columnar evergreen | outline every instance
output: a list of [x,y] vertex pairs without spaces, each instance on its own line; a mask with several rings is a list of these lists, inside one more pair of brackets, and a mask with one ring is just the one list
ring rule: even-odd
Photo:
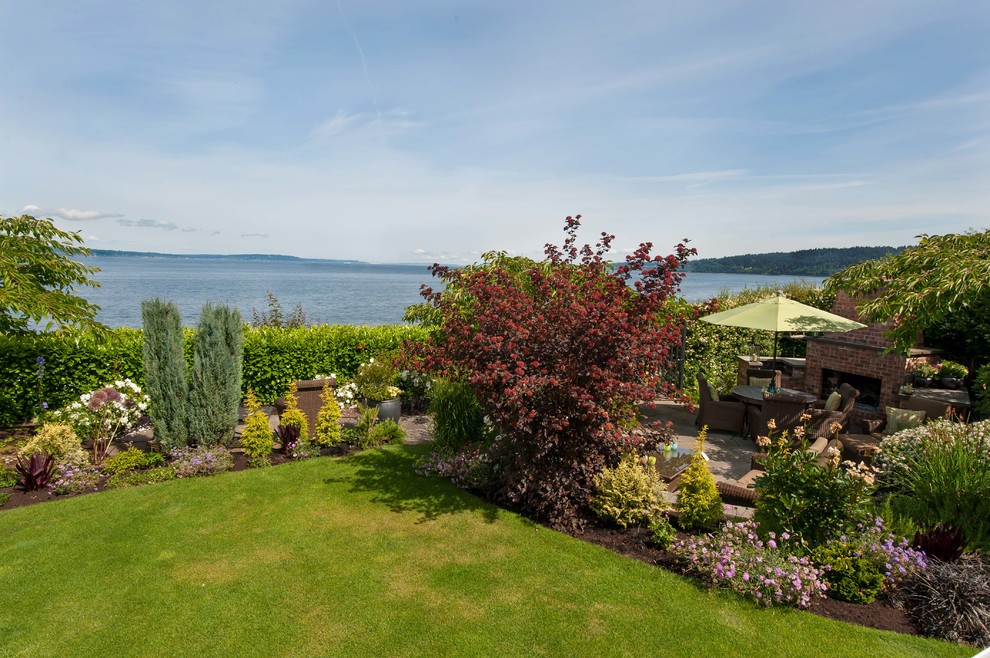
[[203,445],[231,442],[236,424],[241,388],[244,335],[241,317],[237,310],[226,306],[207,303],[202,310],[194,341],[195,349],[191,388],[189,392],[189,437],[191,442]]
[[167,447],[182,446],[188,444],[188,391],[187,368],[183,351],[183,332],[181,318],[178,308],[173,302],[156,299],[142,301],[142,313],[144,333],[143,356],[146,391],[151,399],[151,418],[155,438]]

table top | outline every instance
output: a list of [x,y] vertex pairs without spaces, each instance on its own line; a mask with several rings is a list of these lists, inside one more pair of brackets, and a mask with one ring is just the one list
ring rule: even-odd
[[667,450],[661,450],[654,453],[658,457],[656,467],[657,472],[665,481],[669,482],[675,477],[685,470],[690,463],[694,450],[681,447]]
[[[748,403],[762,404],[765,387],[757,386],[741,385],[731,389],[732,394]],[[811,404],[817,400],[817,396],[801,391],[793,389],[780,388],[776,391],[796,398],[802,398],[806,404]]]

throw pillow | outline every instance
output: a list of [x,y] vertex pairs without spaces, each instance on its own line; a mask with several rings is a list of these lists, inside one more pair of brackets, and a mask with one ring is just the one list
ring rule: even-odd
[[837,391],[833,391],[829,396],[826,401],[824,407],[824,411],[837,411],[841,403],[841,394]]
[[774,378],[767,378],[749,377],[749,385],[754,386],[769,387],[773,379]]
[[887,418],[887,424],[883,431],[884,436],[894,434],[902,430],[909,429],[919,426],[924,422],[926,414],[924,410],[914,410],[902,409],[886,406]]
[[711,399],[714,401],[719,401],[719,395],[717,390],[709,383],[707,383]]

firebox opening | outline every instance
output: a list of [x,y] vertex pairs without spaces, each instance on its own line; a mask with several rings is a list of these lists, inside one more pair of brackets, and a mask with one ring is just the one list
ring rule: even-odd
[[840,387],[843,383],[847,383],[861,392],[856,403],[857,408],[870,411],[879,411],[882,383],[881,379],[852,374],[833,370],[823,369],[822,374],[822,392],[825,397]]

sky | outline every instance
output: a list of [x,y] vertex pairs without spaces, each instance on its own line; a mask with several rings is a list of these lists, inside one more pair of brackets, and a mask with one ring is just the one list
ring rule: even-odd
[[483,2],[372,0],[175,2],[0,0],[0,214],[50,217],[64,230],[78,231],[90,248],[189,253],[268,253],[377,262],[475,262],[492,249],[538,257],[546,242],[562,243],[565,216],[583,214],[582,241],[594,242],[602,230],[614,234],[617,256],[649,240],[663,256],[685,237],[705,257],[829,247],[915,244],[915,235],[986,229],[990,220],[990,2],[834,0],[829,2],[504,0]]

